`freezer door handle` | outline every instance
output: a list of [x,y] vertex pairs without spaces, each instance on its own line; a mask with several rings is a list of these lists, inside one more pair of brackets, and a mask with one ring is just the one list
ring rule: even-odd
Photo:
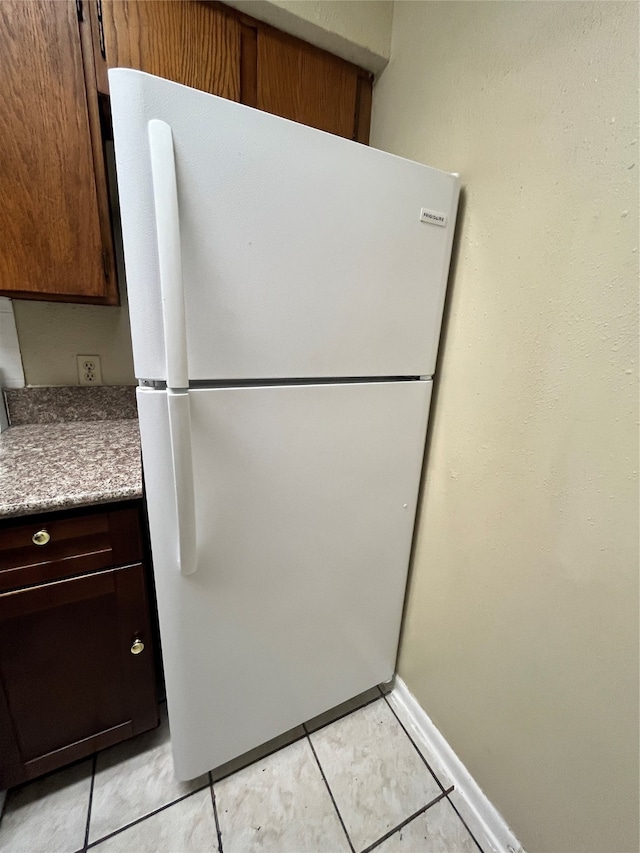
[[177,527],[178,562],[182,575],[192,575],[197,569],[197,549],[194,482],[191,437],[190,404],[188,391],[176,392],[168,389],[167,398],[170,430],[171,454],[175,487]]
[[171,127],[165,122],[155,119],[148,122],[148,128],[154,201],[159,269],[164,331],[167,387],[176,389],[187,388],[189,384],[184,296],[182,274],[179,215],[173,138]]

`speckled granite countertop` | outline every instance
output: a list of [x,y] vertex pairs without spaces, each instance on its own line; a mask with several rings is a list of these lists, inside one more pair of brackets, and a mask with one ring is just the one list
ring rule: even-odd
[[[142,497],[142,483],[138,421],[127,413],[112,408],[112,420],[79,420],[77,414],[74,420],[43,423],[21,423],[11,427],[0,435],[0,517],[13,517],[35,513]],[[84,417],[91,418],[93,413],[83,410]],[[12,406],[7,393],[10,416]],[[126,416],[117,418],[118,413]]]

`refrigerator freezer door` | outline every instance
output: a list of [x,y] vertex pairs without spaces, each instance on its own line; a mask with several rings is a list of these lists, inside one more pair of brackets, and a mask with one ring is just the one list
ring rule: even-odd
[[175,768],[179,779],[189,779],[229,760],[392,676],[394,671],[432,383],[415,381],[198,389],[190,392],[191,432],[196,503],[197,570],[191,575],[181,575],[177,563],[175,486],[172,473],[167,397],[164,391],[137,389],[150,525]]
[[188,350],[189,380],[397,376],[431,375],[434,371],[458,195],[458,177],[256,110],[134,70],[116,69],[109,72],[115,145],[136,377],[167,382],[148,123],[158,119],[168,125],[173,136]]

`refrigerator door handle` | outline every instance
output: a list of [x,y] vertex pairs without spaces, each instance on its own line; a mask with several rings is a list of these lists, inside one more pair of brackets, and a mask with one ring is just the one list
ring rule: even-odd
[[190,404],[188,391],[176,392],[168,388],[167,395],[172,459],[175,490],[177,525],[178,562],[181,574],[186,575],[194,574],[197,567],[197,551],[194,484],[191,438]]
[[148,129],[156,225],[156,229],[165,344],[166,376],[167,387],[176,389],[187,388],[189,384],[184,296],[182,274],[179,215],[173,140],[171,127],[163,121],[155,119],[148,122]]

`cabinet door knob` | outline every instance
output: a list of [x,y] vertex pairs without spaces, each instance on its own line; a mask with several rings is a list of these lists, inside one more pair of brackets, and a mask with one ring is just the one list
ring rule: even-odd
[[130,650],[133,655],[137,655],[141,653],[144,649],[144,643],[139,639],[135,639],[132,645]]
[[47,544],[50,540],[50,535],[46,529],[42,529],[33,534],[32,539],[33,543],[38,546],[42,546]]

